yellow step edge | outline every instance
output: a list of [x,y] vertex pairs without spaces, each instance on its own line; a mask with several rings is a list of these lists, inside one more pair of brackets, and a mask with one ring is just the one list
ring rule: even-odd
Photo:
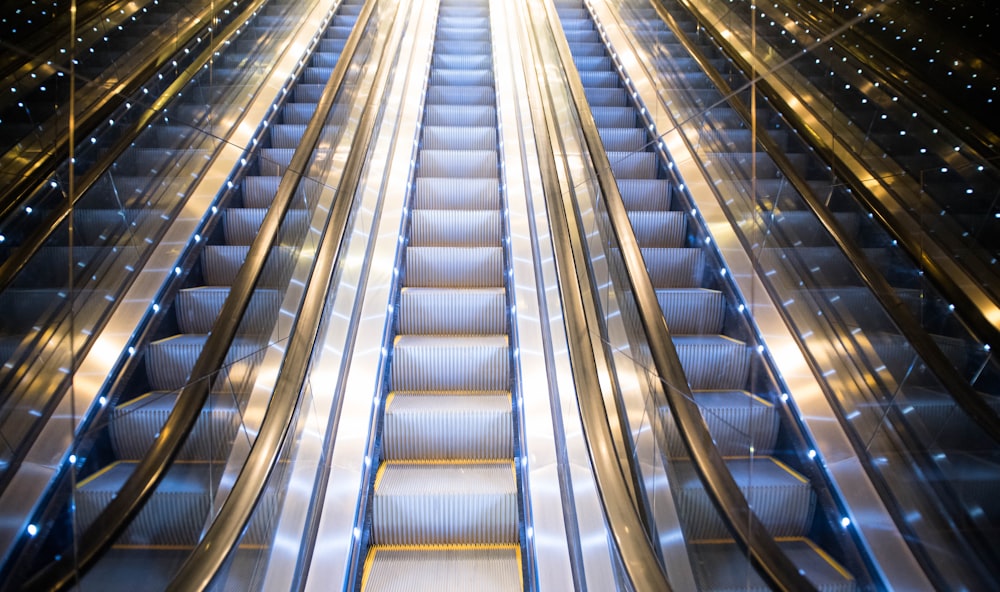
[[[445,466],[464,465],[485,465],[508,464],[512,466],[515,464],[513,458],[498,458],[496,459],[405,459],[383,460],[380,465],[379,471],[380,473],[389,465],[441,465]],[[380,478],[376,475],[376,484]]]
[[780,460],[770,455],[748,456],[741,455],[739,456],[725,456],[724,460],[756,460],[760,461],[767,460],[771,462],[791,475],[799,481],[807,484],[810,482],[804,476],[796,471]]

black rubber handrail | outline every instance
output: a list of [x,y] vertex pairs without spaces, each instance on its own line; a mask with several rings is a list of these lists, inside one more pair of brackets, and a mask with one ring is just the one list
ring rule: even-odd
[[[281,446],[292,425],[308,373],[321,326],[321,321],[328,294],[337,276],[334,271],[342,251],[354,200],[368,152],[366,148],[376,127],[379,105],[374,96],[369,95],[346,161],[340,187],[325,228],[299,313],[297,317],[267,411],[247,458],[227,498],[204,536],[167,587],[168,591],[187,592],[206,590],[238,542],[265,491],[269,478],[280,459]],[[377,0],[366,0],[354,29],[348,38],[295,156],[312,153],[318,143],[319,135],[372,13]],[[278,191],[288,193],[281,198],[290,200],[297,188],[302,175],[295,175],[295,184],[283,178]],[[375,75],[377,80],[388,65],[388,55],[382,52],[382,61]]]
[[[556,35],[556,45],[561,58],[560,66],[568,83],[576,110],[580,118],[588,151],[594,164],[596,178],[606,204],[614,236],[620,248],[629,281],[628,287],[633,294],[655,369],[663,384],[664,403],[669,407],[684,446],[709,497],[742,552],[747,556],[766,584],[775,589],[793,592],[816,590],[783,551],[751,508],[716,446],[692,394],[661,310],[606,153],[586,97],[583,85],[573,61],[565,35]],[[562,28],[552,0],[544,0],[545,11],[553,31],[561,32]]]
[[[759,76],[755,82],[757,88],[791,125],[805,137],[809,139],[809,143],[823,159],[845,183],[864,207],[876,217],[887,231],[920,265],[921,269],[947,299],[955,306],[957,315],[967,324],[974,335],[994,351],[1000,351],[1000,325],[996,324],[961,287],[935,260],[928,256],[922,242],[932,236],[927,234],[916,236],[900,232],[900,222],[896,213],[869,191],[865,181],[857,176],[834,151],[826,147],[824,138],[819,137],[804,121],[802,117],[770,82],[767,76]],[[753,66],[743,55],[731,46],[714,26],[705,19],[700,11],[691,6],[689,0],[678,0],[696,19],[698,24],[708,32],[726,55],[731,59],[745,72],[753,71]],[[963,257],[960,264],[969,272],[971,277],[996,277],[995,273],[986,269],[975,261]],[[934,235],[934,239],[946,249],[950,246],[941,241],[946,237]],[[993,301],[994,305],[1000,307],[1000,302]],[[876,176],[872,176],[870,180],[878,180]]]
[[[160,51],[139,63],[120,65],[119,69],[128,73],[117,81],[113,89],[104,92],[100,99],[74,115],[78,139],[85,137],[96,129],[163,67],[176,56],[176,48],[185,46],[200,35],[222,15],[228,20],[250,13],[251,7],[258,7],[264,3],[260,0],[250,0],[234,13],[225,2],[207,2],[198,13],[188,20],[186,26],[166,39]],[[53,145],[39,151],[35,157],[18,162],[20,168],[4,172],[17,179],[0,188],[0,220],[4,220],[20,209],[31,195],[47,186],[50,177],[70,155],[69,134],[60,134]],[[26,249],[40,242],[36,231],[0,267],[0,290],[8,284],[12,273],[8,268],[11,260],[22,260]],[[39,225],[43,231],[55,227],[67,214],[72,204],[65,200]],[[99,164],[105,163],[109,156],[129,146],[124,137],[104,152]],[[143,129],[137,121],[122,135],[133,138]],[[82,195],[82,190],[72,197],[74,204]],[[175,83],[171,87],[176,92],[182,88]],[[148,123],[149,118],[143,117],[141,123]],[[210,58],[212,53],[205,54]]]
[[[1000,416],[962,376],[903,301],[888,281],[845,230],[834,214],[795,167],[770,134],[765,131],[754,137],[799,194],[855,270],[864,284],[879,302],[919,357],[938,378],[964,412],[974,420],[994,442],[1000,443]],[[658,2],[652,2],[659,16],[715,85],[728,103],[750,129],[755,129],[750,109],[738,95],[741,89],[733,90],[718,71],[680,28],[671,14]]]
[[[338,88],[346,76],[348,60],[340,59],[324,92],[323,100],[308,125],[287,169],[280,182],[277,193],[258,231],[208,338],[175,405],[155,440],[116,495],[80,537],[78,548],[43,569],[23,586],[25,591],[64,591],[92,567],[130,524],[143,508],[171,467],[199,416],[235,338],[242,319],[263,273],[265,262],[277,243],[281,222],[294,203],[295,194],[311,157],[317,146],[326,116],[332,105],[335,93],[327,92],[334,83]],[[353,39],[356,48],[360,28],[357,23],[348,40]]]
[[[522,56],[526,72],[536,71],[538,86],[528,85],[528,97],[534,130],[556,268],[575,390],[599,495],[611,536],[632,590],[672,591],[669,580],[648,536],[638,507],[634,500],[630,477],[638,472],[630,466],[622,466],[630,459],[622,456],[616,448],[601,387],[587,310],[587,302],[595,309],[581,230],[576,223],[572,199],[561,192],[552,146],[546,122],[555,118],[551,94],[544,101],[537,89],[546,87],[542,71],[546,64],[531,63],[526,51]],[[538,27],[545,25],[536,21],[529,6],[531,40],[536,48],[540,47]],[[538,60],[542,52],[536,50],[535,55]]]

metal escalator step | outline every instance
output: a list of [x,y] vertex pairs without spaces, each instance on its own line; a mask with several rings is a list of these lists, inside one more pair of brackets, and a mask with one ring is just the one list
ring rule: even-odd
[[[184,386],[207,339],[207,335],[180,334],[151,342],[147,348],[145,360],[147,374],[153,390],[177,391]],[[238,383],[246,377],[248,371],[252,371],[264,351],[261,343],[255,340],[237,338],[227,356],[227,364],[222,376],[216,380],[227,380]]]
[[519,592],[523,589],[519,548],[515,545],[491,547],[405,548],[372,546],[366,561],[362,592],[466,592],[473,589],[479,592]]
[[281,176],[288,167],[295,152],[295,148],[261,148],[258,158],[258,164],[261,175],[268,176]]
[[160,590],[166,589],[183,563],[191,554],[193,548],[179,546],[174,548],[119,546],[112,546],[102,556],[80,580],[79,590],[99,589],[103,592],[135,592],[137,582],[142,582],[143,588]]
[[617,179],[655,179],[657,175],[658,161],[657,154],[652,152],[608,152],[607,156],[611,164],[612,171]]
[[494,106],[481,106],[427,105],[425,111],[424,126],[452,126],[485,127],[496,128],[496,112]]
[[497,152],[493,150],[434,150],[422,149],[420,155],[418,177],[494,178],[498,176],[498,167]]
[[399,334],[478,335],[492,335],[505,333],[507,329],[505,292],[502,287],[479,289],[469,289],[403,288],[400,293],[399,310]]
[[414,463],[389,461],[382,463],[376,476],[373,500],[372,537],[376,545],[428,545],[513,544],[518,542],[518,518],[517,487],[513,462],[472,462]]
[[568,6],[562,6],[557,9],[557,12],[561,21],[581,21],[590,22],[590,15],[586,8],[580,8]]
[[491,68],[492,64],[492,59],[489,54],[481,55],[472,55],[457,53],[443,53],[435,52],[432,58],[432,68],[446,70],[487,70]]
[[[212,493],[216,490],[224,468],[221,463],[198,462],[175,462],[144,507],[117,540],[119,545],[193,545],[197,543],[212,505]],[[115,496],[134,469],[136,462],[115,462],[81,482],[77,487],[75,501],[77,519],[80,524],[89,525],[96,519],[100,512]]]
[[307,128],[307,124],[275,124],[269,128],[272,148],[293,149],[298,146],[302,136]]
[[633,152],[643,150],[649,142],[645,129],[641,128],[612,128],[608,127],[599,130],[602,142],[605,149],[609,154],[613,152]]
[[596,30],[590,29],[592,30],[569,30],[564,32],[567,40],[571,45],[577,43],[585,42],[596,43],[600,42],[600,35]]
[[633,128],[637,127],[638,118],[635,110],[630,107],[592,107],[591,109],[596,125],[600,128]]
[[[109,426],[112,446],[118,458],[135,460],[143,457],[149,446],[157,437],[177,401],[178,392],[154,391],[140,396],[114,408]],[[240,424],[240,418],[236,403],[231,397],[220,394],[213,394],[199,417],[178,456],[179,460],[211,460],[223,462],[227,459]]]
[[303,81],[308,84],[325,84],[332,74],[333,67],[319,67],[309,66],[304,69],[302,76]]
[[332,68],[334,68],[340,56],[339,53],[318,52],[313,54],[310,63],[310,67],[321,68],[330,68],[332,73]]
[[491,70],[479,69],[475,70],[443,69],[432,69],[428,82],[429,85],[455,86],[492,86],[494,82]]
[[722,332],[725,316],[726,304],[723,292],[702,288],[679,288],[656,290],[657,299],[669,330],[673,335],[696,334],[717,334]]
[[[304,125],[308,124],[316,110],[316,103],[286,103],[282,109],[281,122],[285,124],[295,124]],[[320,83],[326,83],[323,79]]]
[[448,30],[446,31],[439,31],[435,40],[435,51],[442,53],[463,53],[471,55],[476,54],[490,54],[492,50],[490,43],[482,41],[484,36],[481,31]]
[[247,208],[269,208],[277,192],[281,178],[280,176],[248,176],[243,179],[242,190],[243,206]]
[[[746,179],[750,177],[754,160],[756,160],[756,173],[758,178],[765,179],[776,179],[784,176],[774,161],[765,153],[756,153],[756,158],[749,153],[726,152],[728,153],[710,152],[705,154],[705,158],[715,161],[734,179]],[[788,153],[784,155],[791,161],[793,167],[798,171],[803,171],[806,165],[806,154]]]
[[682,247],[686,241],[687,219],[686,213],[677,211],[649,211],[637,210],[628,214],[637,242],[641,247],[652,248],[669,248]]
[[[773,589],[765,583],[736,544],[728,541],[696,542],[691,545],[692,561],[700,588],[708,592],[736,591],[749,592],[768,592]],[[796,537],[779,539],[778,545],[814,586],[821,592],[854,592],[859,589],[857,583],[847,570],[840,565],[817,545],[808,539]],[[726,565],[725,569],[718,568]]]
[[[296,103],[307,103],[317,104],[321,98],[325,85],[321,84],[309,84],[299,83],[294,86],[292,92],[292,101]],[[320,40],[321,46],[325,43],[332,43],[334,40]]]
[[614,65],[610,57],[605,56],[574,56],[573,60],[576,67],[580,72],[589,71],[593,72],[608,71],[614,70]]
[[408,287],[443,287],[466,288],[499,287],[503,285],[503,248],[496,247],[409,247],[406,252],[404,285]]
[[[448,86],[436,85],[428,88],[425,100],[425,105],[493,105],[495,101],[495,94],[493,88],[489,86]],[[425,127],[424,132],[426,138],[427,131]],[[492,130],[494,135],[496,130]]]
[[650,211],[659,210],[669,210],[671,203],[670,181],[663,179],[618,179],[617,184],[625,206],[627,210],[646,210]]
[[[785,210],[778,212],[775,216],[775,220],[781,224],[782,231],[795,245],[812,246],[820,246],[828,244],[830,240],[814,213],[807,211],[797,211]],[[838,212],[833,214],[839,224],[850,237],[857,237],[860,233],[861,218],[857,213],[849,212]]]
[[482,210],[497,210],[501,208],[498,179],[477,178],[469,179],[433,178],[425,177],[416,179],[416,191],[414,199],[414,209],[459,209]]
[[413,210],[411,222],[410,246],[493,246],[501,243],[502,223],[500,211],[494,210],[421,210]]
[[[624,107],[628,106],[628,97],[624,88],[611,88],[589,87],[585,89],[585,94],[589,104],[594,107],[602,106],[613,107]],[[641,129],[639,133],[644,133]]]
[[[615,88],[620,87],[620,80],[618,76],[614,71],[608,72],[596,72],[584,71],[579,73],[583,85],[588,88]],[[616,127],[630,127],[634,126],[635,113],[631,111],[632,117],[631,123],[614,126]],[[605,109],[609,107],[593,107],[592,111],[596,109]],[[601,53],[596,55],[603,55],[603,46],[599,46],[601,49]],[[604,126],[600,123],[598,123],[599,128]]]
[[428,150],[494,150],[497,144],[496,132],[495,128],[485,127],[439,126],[426,126],[423,131],[421,148]]
[[402,335],[396,337],[390,370],[392,389],[396,391],[501,391],[509,388],[509,347],[506,335],[471,336]]
[[[751,445],[758,454],[766,454],[773,450],[777,439],[780,419],[777,411],[771,403],[746,391],[691,391],[708,426],[713,439],[721,454],[731,457],[745,456],[751,454]],[[670,428],[667,433],[669,455],[674,458],[688,458],[677,430]],[[664,415],[669,412],[664,408]]]
[[488,17],[489,13],[488,7],[483,3],[478,6],[474,5],[470,6],[446,3],[442,3],[440,13],[443,16],[455,17],[476,18],[484,19]]
[[[596,87],[613,88],[620,87],[617,75],[610,76],[606,73],[600,77],[595,77],[595,73],[581,73],[581,78],[585,87],[590,88]],[[570,44],[572,54],[578,56],[601,56],[606,54],[605,47],[601,42],[579,42]],[[575,30],[581,31],[586,33],[595,32],[593,27],[579,27],[576,29],[569,29],[564,25],[564,31],[569,32]]]
[[[207,245],[203,250],[201,258],[203,276],[207,285],[220,286],[232,285],[246,257],[249,247],[240,245]],[[281,284],[281,279],[289,274],[294,262],[294,250],[287,247],[274,247],[268,257],[258,287],[274,287]]]
[[643,248],[641,251],[654,288],[658,289],[667,288],[689,288],[701,286],[705,264],[705,254],[701,249],[689,248]]
[[[265,208],[228,208],[225,212],[223,228],[226,243],[232,245],[251,245],[256,237],[267,212]],[[286,214],[280,225],[279,241],[287,241],[286,244],[294,244],[294,238],[303,236],[308,232],[309,224],[308,211],[303,209],[290,209]]]
[[460,14],[449,14],[447,9],[438,16],[437,27],[438,30],[473,30],[488,31],[489,27],[489,17],[485,14],[477,16],[467,16]]
[[511,396],[507,393],[486,393],[474,392],[455,394],[439,394],[395,392],[387,399],[382,434],[382,455],[385,460],[457,460],[461,459],[490,460],[514,457]]
[[[183,289],[178,293],[175,305],[175,312],[180,330],[185,333],[209,333],[230,291],[229,287],[201,286]],[[267,336],[272,330],[281,304],[282,292],[272,289],[259,289],[253,294],[240,326],[240,333]]]
[[98,209],[78,207],[73,210],[73,220],[75,227],[75,244],[92,245],[123,241],[143,240],[152,235],[156,229],[164,224],[164,211],[149,209],[145,210],[131,209]]
[[[728,458],[725,463],[756,514],[773,536],[802,536],[809,531],[815,509],[815,496],[807,479],[772,457],[761,456],[754,458]],[[720,518],[718,512],[706,493],[692,463],[688,461],[674,461],[675,473],[679,484],[676,489],[679,513],[685,518],[685,534],[689,540],[729,539],[731,535]]]
[[673,341],[690,386],[695,390],[741,390],[747,386],[752,356],[752,352],[746,343],[723,335],[673,335]]

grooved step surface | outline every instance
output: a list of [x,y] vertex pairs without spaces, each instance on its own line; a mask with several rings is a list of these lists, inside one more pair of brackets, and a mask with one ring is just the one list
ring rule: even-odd
[[386,406],[383,434],[383,457],[388,460],[478,459],[483,460],[513,457],[513,426],[511,397],[506,393],[471,392],[438,394],[398,392],[391,394]]
[[476,548],[420,548],[372,547],[366,562],[366,573],[362,587],[362,592],[406,592],[423,591],[446,592],[517,592],[523,589],[519,553],[518,548],[512,545],[504,547]]

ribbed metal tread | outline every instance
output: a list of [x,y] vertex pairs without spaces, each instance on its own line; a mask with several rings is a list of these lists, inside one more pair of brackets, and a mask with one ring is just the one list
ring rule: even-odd
[[[144,507],[116,542],[121,545],[193,545],[197,542],[211,507],[212,500],[210,493],[216,489],[224,469],[223,465],[205,462],[182,462],[173,463],[165,477]],[[79,524],[90,524],[96,519],[102,509],[113,499],[136,466],[134,462],[120,461],[108,466],[81,482],[77,487],[75,503]]]
[[243,207],[250,208],[268,208],[271,204],[277,192],[281,177],[279,176],[269,176],[258,175],[246,177],[243,181],[241,194],[243,199]]
[[[708,426],[713,439],[721,454],[732,457],[747,455],[753,453],[765,453],[773,449],[777,440],[780,419],[776,408],[769,402],[746,391],[700,391],[696,390],[691,392]],[[687,458],[686,453],[679,435],[675,429],[670,429],[667,434],[669,454],[675,458]]]
[[[181,389],[185,385],[207,339],[207,335],[181,334],[151,342],[148,347],[145,360],[147,373],[153,389],[169,391]],[[230,379],[236,378],[245,365],[237,361],[250,362],[255,354],[262,355],[262,345],[255,340],[237,338],[230,350],[227,360],[238,360],[226,369]]]
[[450,462],[383,462],[376,477],[373,501],[373,537],[375,544],[386,545],[501,544],[518,543],[518,521],[517,486],[513,461],[493,462],[454,461]]
[[611,164],[612,170],[616,178],[627,179],[657,179],[658,157],[656,153],[650,152],[608,152],[607,156]]
[[456,290],[452,288],[416,288],[408,287],[401,290],[399,306],[399,334],[478,335],[494,335],[507,333],[506,291],[501,287]]
[[408,247],[406,255],[405,274],[405,286],[410,287],[443,287],[466,288],[499,287],[503,285],[503,249],[499,247]]
[[[740,549],[733,542],[719,541],[715,542],[695,542],[691,547],[696,575],[701,589],[710,592],[770,592],[772,588],[766,585]],[[831,557],[809,539],[797,538],[780,538],[777,544],[820,592],[853,592],[859,588],[853,577]],[[718,569],[718,566],[727,566],[727,569]]]
[[603,146],[607,152],[631,152],[640,151],[646,148],[649,141],[645,130],[641,128],[603,128],[599,130]]
[[[431,105],[463,105],[470,106],[481,105],[488,106],[493,104],[494,98],[494,89],[490,86],[448,86],[436,85],[428,88],[424,104]],[[426,141],[427,128],[425,126],[424,131]],[[490,147],[496,146],[494,141]],[[495,130],[491,130],[495,136]]]
[[465,459],[488,460],[514,457],[512,405],[510,394],[505,392],[470,392],[456,393],[394,392],[387,398],[382,439],[382,455],[385,460],[454,460]]
[[362,592],[466,592],[473,589],[479,592],[520,592],[523,588],[519,548],[515,545],[500,546],[395,547],[387,546],[373,546],[366,560]]
[[461,179],[418,177],[416,181],[416,190],[413,209],[451,209],[494,210],[500,209],[500,202],[499,183],[497,179]]
[[402,335],[396,337],[391,364],[391,387],[397,391],[501,391],[509,388],[509,348],[507,335],[465,336]]
[[503,227],[499,210],[428,210],[420,209],[412,212],[410,246],[488,246],[500,244]]
[[[230,291],[229,287],[211,286],[200,286],[183,289],[178,293],[174,308],[180,330],[184,333],[209,333]],[[278,290],[268,289],[259,289],[254,292],[242,321],[240,331],[245,334],[265,335],[272,330],[275,318],[280,307],[282,294]]]
[[420,161],[418,173],[419,177],[495,178],[497,174],[497,150],[439,150],[423,149],[420,153]]
[[485,127],[445,126],[426,126],[423,131],[422,148],[429,150],[493,150],[497,144],[495,128]]
[[[203,276],[207,285],[220,286],[228,286],[233,284],[241,266],[245,260],[249,247],[244,245],[207,245],[204,249],[201,257]],[[287,247],[274,247],[269,255],[261,277],[260,287],[272,287],[280,284],[280,279],[289,272],[294,261],[294,249]]]
[[[225,212],[223,228],[226,244],[251,246],[267,213],[267,209],[261,208],[228,208]],[[288,211],[281,223],[279,242],[283,235],[302,236],[306,234],[309,222],[306,209],[293,209]]]
[[[815,496],[807,479],[772,457],[760,456],[755,458],[726,458],[726,464],[754,511],[773,536],[801,536],[809,531],[815,508]],[[674,467],[678,485],[676,490],[679,512],[687,518],[685,532],[690,540],[730,539],[731,535],[720,518],[716,509],[704,491],[704,487],[691,462],[675,460]]]
[[640,211],[630,211],[628,215],[638,244],[642,247],[655,248],[674,248],[684,246],[687,236],[687,213],[676,211]]
[[[424,126],[460,126],[496,128],[496,112],[492,106],[480,105],[427,105],[424,120]],[[474,85],[475,81],[460,81],[465,83],[460,86]]]
[[669,330],[673,335],[694,334],[717,334],[722,332],[725,318],[726,307],[725,298],[721,291],[702,288],[677,288],[673,289],[660,289],[656,291],[657,299]]
[[[109,429],[113,448],[117,457],[127,459],[138,459],[143,457],[150,444],[155,440],[177,401],[179,392],[155,391],[140,396],[114,408]],[[179,460],[206,460],[225,461],[239,427],[240,419],[236,403],[231,397],[221,394],[213,394],[206,404],[178,456]]]
[[723,335],[674,335],[673,340],[683,368],[692,389],[703,390],[741,390],[748,384],[752,353],[746,343]]
[[[620,107],[594,106],[591,109],[595,122],[599,128],[635,128],[637,121],[637,117],[635,111],[630,107]],[[598,75],[609,78],[609,86],[618,86],[619,80],[616,74],[612,72],[610,73],[581,73],[581,77],[587,74],[594,76]]]
[[643,248],[641,251],[654,288],[658,289],[671,288],[701,288],[706,257],[702,249],[692,248]]
[[618,179],[617,183],[626,209],[630,211],[636,211],[640,210],[651,211],[669,210],[671,204],[670,181],[663,179]]

